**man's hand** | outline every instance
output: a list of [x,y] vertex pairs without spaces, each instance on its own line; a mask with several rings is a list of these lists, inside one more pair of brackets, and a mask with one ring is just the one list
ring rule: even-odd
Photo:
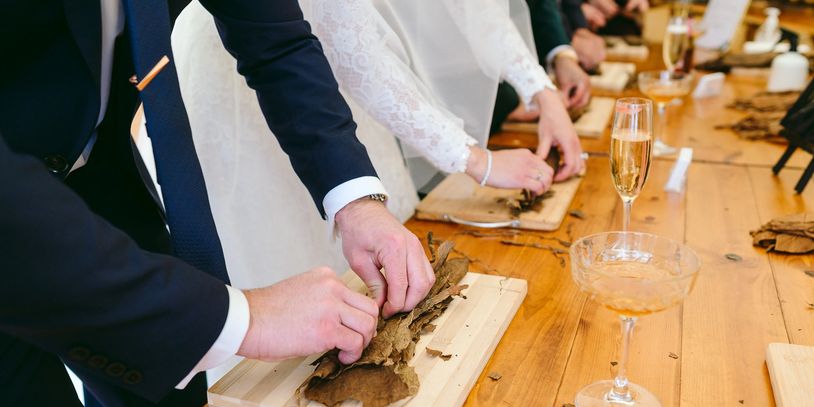
[[578,55],[581,66],[587,70],[591,70],[597,67],[606,57],[606,50],[604,40],[599,36],[584,28],[581,28],[576,30],[572,38],[572,46]]
[[573,57],[560,53],[555,57],[554,64],[554,69],[557,82],[559,88],[566,98],[568,102],[568,108],[580,108],[587,105],[590,99],[590,78],[581,68],[578,63]]
[[348,204],[336,214],[336,223],[342,240],[343,252],[351,267],[370,289],[378,306],[382,308],[382,315],[386,318],[400,312],[411,310],[425,297],[435,280],[435,275],[428,261],[418,238],[393,217],[383,203],[365,198],[361,198]]
[[584,166],[580,142],[573,125],[557,93],[549,88],[535,94],[535,98],[540,108],[541,114],[538,126],[539,145],[536,151],[537,155],[544,158],[548,156],[549,151],[552,146],[560,146],[564,163],[553,178],[555,182],[563,181],[581,172]]
[[375,301],[347,288],[329,268],[321,267],[282,281],[268,287],[244,291],[250,310],[249,328],[238,352],[239,355],[251,358],[272,361],[324,352],[338,347],[340,362],[347,364],[356,361],[375,334],[378,314],[378,308]]
[[[517,149],[494,151],[492,155],[493,160],[490,175],[487,181],[487,185],[498,188],[519,188],[528,189],[537,194],[541,194],[550,188],[553,181],[553,169],[540,157],[534,154],[529,149]],[[486,151],[479,147],[472,146],[470,155],[467,165],[466,173],[479,183],[485,175],[487,162]]]
[[603,13],[597,8],[588,3],[581,3],[581,9],[591,29],[596,30],[603,27],[607,24],[607,19]]
[[594,6],[602,12],[606,19],[609,19],[614,16],[619,12],[619,7],[614,0],[589,0],[590,5]]
[[649,0],[628,0],[628,1],[625,7],[625,12],[630,13],[637,11],[643,13],[649,9]]

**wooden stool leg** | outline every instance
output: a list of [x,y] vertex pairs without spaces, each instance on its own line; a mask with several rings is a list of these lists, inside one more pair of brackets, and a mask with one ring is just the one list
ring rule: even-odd
[[772,171],[776,176],[785,165],[797,148],[797,146],[793,144],[789,144],[789,145],[775,165],[773,166]]
[[805,170],[795,187],[795,191],[799,194],[801,194],[807,185],[811,178],[814,173],[814,157],[808,165]]

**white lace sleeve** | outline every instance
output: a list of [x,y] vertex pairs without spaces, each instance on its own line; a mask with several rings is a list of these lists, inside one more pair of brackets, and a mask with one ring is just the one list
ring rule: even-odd
[[[508,9],[502,8],[499,2],[505,0],[444,0],[449,8],[456,24],[471,38],[477,37],[476,42],[471,45],[473,49],[481,58],[501,62],[499,69],[501,78],[513,86],[526,106],[534,106],[533,96],[538,92],[546,88],[556,89],[543,68],[529,50],[520,33],[509,15]],[[476,29],[477,33],[471,35]]]
[[440,170],[448,172],[464,172],[470,152],[468,146],[476,144],[476,140],[468,135],[461,126],[435,107],[419,90],[415,77],[410,76],[409,69],[386,45],[377,29],[377,11],[369,0],[312,0],[312,15],[309,19],[315,33],[323,44],[325,53],[342,88],[365,110],[398,138],[420,152]]

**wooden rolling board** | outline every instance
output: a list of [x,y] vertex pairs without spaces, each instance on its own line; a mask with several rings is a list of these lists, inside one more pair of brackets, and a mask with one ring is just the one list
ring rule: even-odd
[[599,68],[600,75],[592,75],[590,78],[592,88],[602,90],[617,92],[621,92],[636,73],[636,66],[634,63],[614,62],[601,62]]
[[767,347],[766,358],[776,405],[780,407],[809,406],[814,405],[814,347],[782,343],[770,343]]
[[[575,130],[580,137],[591,138],[600,138],[604,132],[613,113],[615,103],[615,99],[607,97],[593,97],[587,109],[574,124]],[[503,124],[502,131],[511,132],[520,132],[537,133],[539,125],[535,122],[531,123],[508,122]]]
[[[450,216],[461,220],[477,222],[500,222],[512,219],[509,210],[504,203],[497,202],[498,198],[515,197],[520,194],[520,190],[510,190],[487,187],[482,187],[466,174],[458,173],[449,176],[427,195],[417,206],[415,215],[416,219],[451,221]],[[518,228],[549,231],[558,229],[566,213],[583,177],[579,176],[561,183],[555,183],[550,189],[555,192],[553,196],[543,201],[542,209],[538,212],[530,211],[520,214]]]
[[[526,295],[527,285],[526,280],[468,272],[461,283],[470,285],[463,293],[467,298],[456,297],[445,312],[433,322],[438,326],[434,332],[423,335],[416,346],[416,354],[409,364],[415,368],[421,384],[418,394],[411,399],[399,402],[394,405],[415,407],[432,406],[458,406],[462,405]],[[208,390],[208,402],[211,407],[258,407],[301,406],[294,393],[314,370],[311,364],[319,355],[273,363],[245,359]],[[344,277],[349,286],[362,292],[365,285],[352,273],[347,273]],[[429,356],[425,350],[426,346],[454,356],[448,360]],[[342,407],[359,406],[359,402],[344,402]],[[315,402],[301,402],[310,407],[322,406]]]

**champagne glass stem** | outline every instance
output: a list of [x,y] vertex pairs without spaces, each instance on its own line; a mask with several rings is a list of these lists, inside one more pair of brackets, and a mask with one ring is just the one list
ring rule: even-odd
[[623,231],[628,231],[629,229],[630,220],[633,201],[633,199],[629,199],[623,198]]
[[666,130],[667,125],[666,116],[666,109],[667,105],[663,102],[659,102],[657,105],[658,124],[658,128],[656,140],[663,142],[663,135]]
[[634,400],[630,393],[628,386],[629,382],[626,373],[626,368],[628,360],[630,340],[637,318],[620,315],[621,325],[621,337],[619,357],[616,376],[613,381],[614,385],[612,390],[608,393],[607,397],[609,401],[625,402],[629,403]]

